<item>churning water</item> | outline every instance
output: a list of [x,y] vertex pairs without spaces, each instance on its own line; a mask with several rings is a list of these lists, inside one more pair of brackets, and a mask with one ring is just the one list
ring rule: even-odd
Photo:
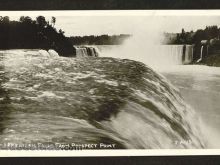
[[[35,149],[36,144],[51,144],[50,149],[59,148],[56,144],[64,143],[65,144],[115,144],[115,148],[137,149],[152,148],[205,148],[207,143],[200,129],[199,119],[193,110],[184,102],[177,89],[162,76],[144,64],[136,61],[124,59],[105,57],[99,58],[95,57],[75,58],[71,58],[59,57],[55,52],[51,51],[47,52],[42,50],[10,50],[10,51],[0,51],[0,115],[0,147],[4,149],[9,147],[4,144],[31,144],[28,149]],[[28,146],[21,145],[14,148],[23,148]]]
[[[132,55],[126,46],[131,44],[127,44],[124,46],[100,46],[101,55],[108,57],[112,55],[117,58],[124,57],[142,61],[149,66],[151,66],[154,70],[163,75],[173,84],[178,88],[179,92],[187,103],[188,104],[195,109],[196,113],[194,114],[200,118],[200,123],[199,124],[201,128],[205,138],[208,142],[205,148],[219,148],[220,146],[219,140],[220,136],[219,125],[220,117],[219,110],[220,104],[219,100],[220,86],[220,69],[217,67],[213,67],[198,65],[189,65],[191,63],[193,56],[193,46],[189,45],[186,45],[185,54],[183,57],[183,45],[166,45],[161,46],[151,45],[139,47],[134,45],[135,51],[130,51],[136,55]],[[187,63],[188,65],[182,65]]]

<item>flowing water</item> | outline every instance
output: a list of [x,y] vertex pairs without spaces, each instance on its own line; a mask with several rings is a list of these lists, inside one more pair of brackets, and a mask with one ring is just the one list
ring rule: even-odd
[[100,51],[102,57],[106,57],[123,58],[132,59],[134,60],[143,62],[148,65],[154,68],[160,67],[163,66],[167,67],[169,65],[177,65],[190,64],[193,60],[193,46],[191,45],[148,45],[143,44],[142,46],[131,44],[129,42],[129,45],[121,46],[115,45],[111,46],[107,45],[103,46],[97,46]]
[[[218,139],[220,138],[220,108],[220,104],[219,100],[220,96],[220,68],[216,67],[212,67],[200,65],[181,65],[184,64],[189,64],[192,62],[193,54],[193,47],[189,45],[186,46],[185,54],[185,58],[183,58],[183,45],[174,45],[160,46],[150,45],[154,48],[152,51],[147,45],[147,49],[135,49],[137,56],[131,56],[124,46],[102,46],[98,49],[100,49],[103,56],[110,56],[111,52],[114,52],[114,57],[118,58],[120,57],[131,58],[135,60],[140,60],[140,59],[150,66],[159,73],[165,76],[179,91],[185,101],[196,111],[196,115],[201,119],[199,124],[204,136],[208,142],[206,148],[220,148],[220,143]],[[155,57],[152,62],[151,57]],[[118,48],[121,52],[117,53]],[[202,53],[203,46],[201,49],[201,55]],[[155,52],[155,46],[157,48]],[[152,55],[147,55],[150,53]],[[124,56],[121,54],[125,54]]]
[[0,52],[0,132],[0,149],[64,149],[100,149],[113,148],[127,149],[164,148],[207,148],[207,142],[202,132],[199,118],[193,109],[187,104],[184,101],[178,90],[163,76],[157,73],[145,64],[132,60],[107,57],[99,57],[71,58],[59,57],[54,51],[32,50],[9,50]]
[[74,47],[76,50],[76,57],[86,57],[90,56],[94,57],[98,57],[99,53],[99,51],[97,47],[93,46],[74,46]]
[[204,66],[196,65],[198,66],[188,65],[190,66],[172,67],[166,70],[161,71],[175,86],[179,88],[180,92],[184,98],[184,100],[192,106],[196,111],[197,115],[201,117],[203,121],[202,126],[203,131],[209,142],[208,148],[220,148],[220,144],[219,140],[220,136],[220,104],[219,100],[220,96],[220,69],[216,67],[212,67]]

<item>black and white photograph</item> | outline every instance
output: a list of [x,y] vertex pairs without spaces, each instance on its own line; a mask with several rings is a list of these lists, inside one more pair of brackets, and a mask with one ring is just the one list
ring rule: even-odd
[[201,12],[187,11],[166,11],[14,11],[0,11],[0,18],[0,150],[31,150],[35,151],[40,150],[52,151],[99,150],[112,150],[116,151],[133,149],[141,151],[155,149],[220,149],[220,22],[220,12],[212,11]]

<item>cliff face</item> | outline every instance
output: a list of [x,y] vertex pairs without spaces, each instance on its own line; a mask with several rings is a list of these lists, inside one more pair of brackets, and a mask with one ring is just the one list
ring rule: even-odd
[[52,49],[56,50],[59,54],[61,56],[65,56],[67,57],[72,56],[76,56],[76,51],[72,44],[67,37],[64,36],[64,32],[61,30],[57,31],[52,24],[50,24],[46,22],[44,17],[40,16],[38,17],[37,17],[36,21],[31,19],[30,17],[26,17],[20,18],[20,21],[9,21],[9,18],[1,17],[0,18],[0,49],[43,49],[47,50]]

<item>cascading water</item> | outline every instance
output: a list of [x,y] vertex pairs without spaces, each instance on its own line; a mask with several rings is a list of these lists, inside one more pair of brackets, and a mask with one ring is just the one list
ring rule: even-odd
[[[130,50],[128,46],[116,46],[111,48],[113,49],[106,49],[101,46],[97,47],[100,49],[100,56],[107,57],[126,58],[144,62],[145,63],[150,66],[159,66],[166,65],[164,66],[175,65],[181,65],[190,64],[193,60],[193,46],[191,45],[151,45],[150,47],[146,46],[147,48],[148,49],[136,46],[132,47],[137,51],[131,51],[130,53]],[[137,55],[135,56],[130,54],[133,53]],[[184,48],[185,46],[185,50],[184,52]]]
[[201,46],[200,54],[200,58],[196,61],[198,62],[201,62],[203,58],[203,50],[204,46]]
[[[76,144],[83,148],[82,144],[97,144],[98,147],[92,149],[103,148],[98,144],[115,144],[115,148],[139,149],[150,148],[202,148],[206,147],[206,142],[200,130],[198,119],[194,112],[183,100],[176,89],[163,77],[142,63],[130,60],[124,60],[113,58],[70,58],[60,57],[50,58],[45,51],[33,50],[26,51],[22,50],[13,50],[9,51],[1,51],[0,58],[0,80],[1,78],[0,90],[2,94],[0,97],[1,116],[0,120],[0,147],[5,149],[3,144],[9,143],[12,144],[33,144],[28,149],[35,149],[40,144],[49,145],[51,149],[60,149],[60,146],[55,144]],[[25,148],[24,145],[21,145],[20,149]]]
[[156,58],[163,58],[165,62],[166,60],[168,64],[170,60],[172,64],[177,65],[190,64],[193,60],[193,46],[191,45],[164,45],[162,46],[157,46],[158,53],[157,51],[156,54]]
[[183,64],[188,64],[192,63],[193,59],[193,52],[194,50],[193,45],[186,45],[186,50],[185,57],[183,61]]
[[99,52],[97,48],[94,46],[74,46],[74,47],[76,50],[76,57],[89,57],[87,56],[97,57],[99,56]]

